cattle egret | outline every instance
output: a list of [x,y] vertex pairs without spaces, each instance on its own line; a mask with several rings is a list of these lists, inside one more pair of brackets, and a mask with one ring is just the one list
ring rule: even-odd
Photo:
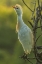
[[18,34],[18,38],[20,42],[22,45],[23,49],[26,54],[30,53],[33,47],[33,34],[30,28],[23,22],[22,15],[23,14],[22,7],[18,4],[17,4],[14,6],[13,7],[15,10],[17,14],[17,19],[16,30]]

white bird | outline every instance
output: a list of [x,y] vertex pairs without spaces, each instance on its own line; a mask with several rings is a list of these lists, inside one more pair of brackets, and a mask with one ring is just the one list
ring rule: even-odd
[[18,38],[20,42],[22,45],[23,49],[26,54],[30,53],[34,45],[33,38],[33,34],[31,30],[23,21],[22,16],[23,12],[22,11],[22,7],[18,4],[17,4],[14,6],[13,7],[15,10],[17,14],[17,21],[16,30],[18,34]]

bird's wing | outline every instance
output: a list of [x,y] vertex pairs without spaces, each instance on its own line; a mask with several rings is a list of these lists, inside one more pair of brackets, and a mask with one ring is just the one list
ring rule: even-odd
[[19,23],[17,21],[16,28],[16,32],[18,32],[19,28]]
[[30,39],[32,46],[33,49],[34,45],[33,35],[32,31],[28,32],[30,33],[30,38],[32,39]]
[[23,48],[26,53],[30,53],[31,49],[32,49],[33,41],[33,35],[31,29],[29,27],[25,25],[25,26],[22,27],[18,34],[20,43],[22,44]]

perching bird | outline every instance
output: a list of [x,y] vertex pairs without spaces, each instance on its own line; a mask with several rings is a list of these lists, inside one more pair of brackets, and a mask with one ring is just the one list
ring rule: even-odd
[[22,7],[18,4],[17,4],[14,6],[13,7],[15,10],[17,14],[17,21],[16,30],[18,34],[18,38],[20,42],[22,45],[23,49],[26,54],[30,53],[32,49],[34,44],[33,39],[33,35],[31,29],[23,22],[22,15],[23,14]]

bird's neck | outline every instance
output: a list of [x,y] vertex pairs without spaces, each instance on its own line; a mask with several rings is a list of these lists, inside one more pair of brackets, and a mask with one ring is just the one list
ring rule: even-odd
[[22,15],[18,15],[17,17],[17,21],[20,25],[20,28],[22,26],[24,22],[23,23]]
[[17,15],[17,19],[19,23],[20,21],[20,24],[23,20],[22,19],[22,15]]

